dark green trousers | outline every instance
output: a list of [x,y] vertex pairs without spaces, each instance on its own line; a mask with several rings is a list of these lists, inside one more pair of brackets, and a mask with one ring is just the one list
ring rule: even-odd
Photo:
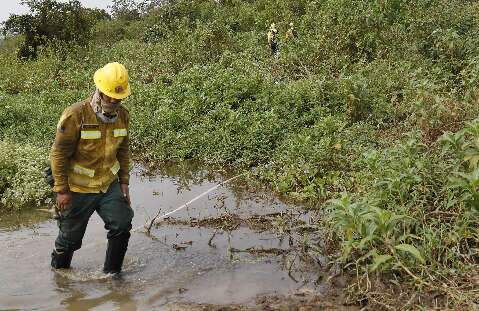
[[106,193],[72,193],[72,202],[69,208],[62,213],[58,220],[59,233],[55,243],[55,249],[60,252],[72,252],[81,248],[83,238],[89,219],[95,210],[104,222],[106,231],[108,230],[107,238],[109,239],[124,235],[129,236],[129,232],[132,227],[131,223],[134,213],[120,189],[120,185],[118,181],[114,181],[110,186]]

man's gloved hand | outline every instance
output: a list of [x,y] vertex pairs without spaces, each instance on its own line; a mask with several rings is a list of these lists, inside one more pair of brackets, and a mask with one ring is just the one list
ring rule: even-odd
[[120,187],[123,194],[129,205],[131,205],[130,195],[129,194],[129,185],[127,184],[120,184]]
[[58,192],[56,198],[58,211],[61,212],[62,212],[68,208],[71,203],[72,199],[72,195],[71,192]]

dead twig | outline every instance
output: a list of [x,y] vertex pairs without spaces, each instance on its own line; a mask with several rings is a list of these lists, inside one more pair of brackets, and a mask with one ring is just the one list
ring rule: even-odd
[[215,248],[216,248],[216,245],[212,244],[212,240],[213,240],[218,230],[219,229],[215,229],[212,236],[211,237],[208,242],[208,246]]
[[147,228],[147,234],[150,235],[151,235],[151,229],[154,224],[156,218],[160,215],[161,211],[161,208],[160,208],[155,216],[151,219],[150,223]]

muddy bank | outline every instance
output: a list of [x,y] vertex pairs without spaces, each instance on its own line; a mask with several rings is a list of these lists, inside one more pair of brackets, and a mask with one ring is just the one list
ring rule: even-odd
[[360,310],[360,307],[344,305],[344,297],[327,297],[315,294],[313,292],[305,291],[299,291],[295,294],[286,296],[282,295],[270,296],[264,296],[256,298],[253,306],[249,306],[233,304],[227,305],[196,304],[192,303],[184,303],[172,304],[168,306],[168,310],[173,311],[260,311],[264,310],[271,311],[305,311],[326,310],[349,311],[353,311]]

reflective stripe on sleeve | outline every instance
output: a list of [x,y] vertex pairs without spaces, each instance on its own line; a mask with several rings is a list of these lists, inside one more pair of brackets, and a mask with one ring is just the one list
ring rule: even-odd
[[127,136],[127,129],[125,128],[121,129],[115,129],[114,132],[114,137],[122,137]]
[[73,172],[77,173],[78,174],[89,176],[91,178],[93,178],[95,173],[95,170],[89,169],[84,167],[77,164],[76,163],[73,167]]
[[120,169],[120,165],[118,161],[113,165],[114,166],[110,168],[112,169],[110,169],[113,174],[113,175],[117,175],[117,174]]
[[82,130],[81,133],[81,139],[100,139],[101,137],[101,132],[99,131],[94,131]]

